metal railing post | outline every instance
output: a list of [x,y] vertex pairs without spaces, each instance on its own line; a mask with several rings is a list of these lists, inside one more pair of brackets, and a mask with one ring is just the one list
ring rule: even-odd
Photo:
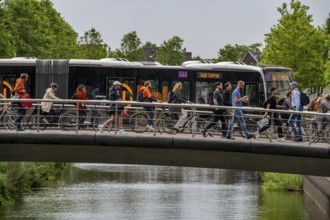
[[157,106],[155,103],[152,107],[154,108],[154,116],[152,124],[154,125],[153,128],[154,128],[153,132],[153,136],[156,136],[156,122],[155,124],[157,117]]
[[78,133],[79,127],[79,103],[76,104],[78,105],[76,111],[76,117],[75,115],[76,119],[76,133]]
[[37,105],[37,118],[36,116],[37,122],[37,132],[41,131],[40,130],[40,125],[39,127],[40,123],[40,107],[42,106]]
[[115,134],[117,134],[118,128],[118,105],[116,102],[115,107],[115,119],[114,117],[115,123]]
[[274,122],[274,112],[271,112],[270,123],[270,129],[269,127],[270,131],[270,135],[269,136],[270,142],[272,142],[272,137],[274,133],[274,124],[273,126]]

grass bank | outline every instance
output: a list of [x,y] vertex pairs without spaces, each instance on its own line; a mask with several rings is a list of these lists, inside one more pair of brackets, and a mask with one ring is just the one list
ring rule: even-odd
[[273,173],[267,172],[263,172],[261,173],[262,183],[262,188],[266,190],[276,190],[297,191],[302,191],[303,189],[303,176],[301,175],[293,174]]
[[22,195],[22,193],[29,192],[46,185],[54,184],[57,178],[62,172],[65,167],[65,163],[46,163],[18,162],[4,162],[0,164],[0,207],[11,203]]

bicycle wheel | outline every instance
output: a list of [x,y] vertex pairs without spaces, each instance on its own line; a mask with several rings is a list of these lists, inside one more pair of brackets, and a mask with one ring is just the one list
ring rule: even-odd
[[200,118],[195,119],[197,120],[192,120],[189,124],[189,129],[191,133],[200,133],[200,129],[204,128],[208,122],[206,119]]
[[[99,131],[98,125],[102,125],[103,124],[107,121],[108,117],[109,116],[103,115],[99,115],[99,116],[94,118],[93,123],[93,127],[96,133],[97,132]],[[111,123],[111,124],[107,126],[108,127],[103,130],[110,132],[113,128],[114,127],[114,123]]]
[[[77,124],[77,120],[76,113],[74,112],[66,112],[61,116],[59,120],[60,126],[60,128],[64,131],[75,131],[76,129]],[[78,123],[78,125],[78,130],[80,127]]]
[[147,130],[148,120],[149,119],[146,115],[146,114],[142,112],[138,112],[138,113],[133,114],[131,118],[129,119],[129,123],[131,127],[132,130],[137,133],[143,133]]
[[175,131],[174,127],[176,123],[176,121],[174,117],[172,116],[166,116],[159,122],[160,126],[165,133],[170,134],[174,134],[176,130]]
[[39,119],[39,129],[41,130],[45,130],[48,126],[49,123],[47,117],[43,115],[40,115],[39,117],[35,114],[31,114],[33,115],[29,115],[26,117],[26,121],[25,123],[27,128],[31,129],[32,130],[36,130],[38,126],[37,124]]
[[328,127],[324,132],[324,137],[327,143],[330,144],[330,128],[328,125]]
[[14,130],[16,129],[15,120],[17,117],[17,115],[12,113],[8,113],[10,114],[5,115],[3,119],[3,125],[6,130],[11,131],[9,130]]

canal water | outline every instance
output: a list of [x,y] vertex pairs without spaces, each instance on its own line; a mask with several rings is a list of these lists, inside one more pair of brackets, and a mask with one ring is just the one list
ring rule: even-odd
[[22,201],[14,203],[15,205],[0,209],[0,219],[31,219],[35,220],[62,219],[72,220],[77,219],[137,219],[158,220],[181,219],[235,219],[239,220],[256,219],[276,220],[280,219],[301,220],[310,220],[309,211],[304,204],[302,192],[266,192],[262,190],[257,172],[213,169],[189,168],[150,166],[116,165],[92,164],[73,164],[64,175],[57,187],[44,188],[29,194],[24,195]]

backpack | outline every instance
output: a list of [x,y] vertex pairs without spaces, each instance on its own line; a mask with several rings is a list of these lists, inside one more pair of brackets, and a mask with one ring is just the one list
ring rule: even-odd
[[141,89],[137,95],[136,101],[141,102],[145,101],[144,100],[143,96],[144,88],[142,91]]
[[277,101],[277,105],[281,105],[280,106],[284,105],[285,98],[282,98]]
[[169,90],[167,102],[170,103],[172,103],[174,101],[175,97],[174,92],[171,90],[170,92]]
[[307,96],[307,94],[303,92],[300,92],[300,102],[301,106],[304,106],[309,104],[310,102],[309,96]]
[[320,106],[321,102],[315,102],[314,107],[313,105],[313,110],[315,111],[319,111],[318,110]]

